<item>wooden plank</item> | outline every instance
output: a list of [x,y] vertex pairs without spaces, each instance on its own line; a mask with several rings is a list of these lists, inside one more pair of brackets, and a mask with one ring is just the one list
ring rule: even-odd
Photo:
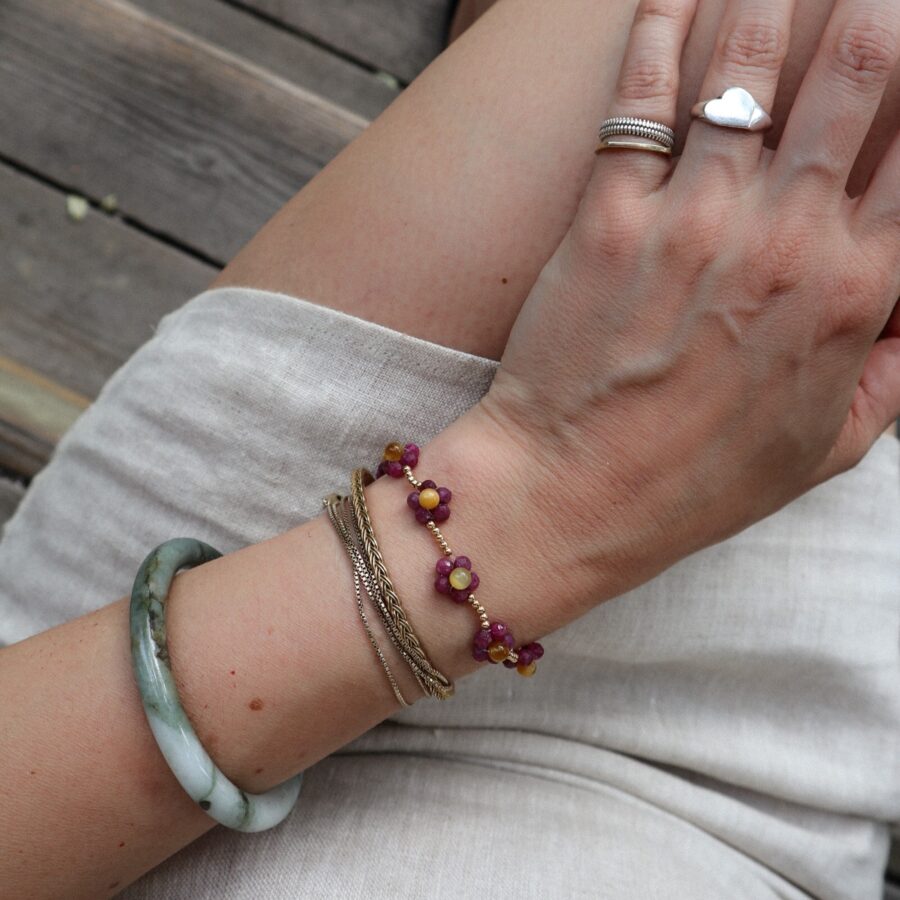
[[256,9],[268,16],[317,39],[375,68],[392,74],[405,83],[412,81],[444,48],[454,4],[451,0],[332,0],[316,2],[286,2],[282,0],[241,0],[242,5]]
[[0,164],[0,241],[3,247],[4,277],[0,307],[0,353],[40,372],[44,376],[84,396],[93,398],[107,379],[135,349],[151,337],[159,319],[210,284],[217,269],[128,226],[118,218],[90,208],[81,221],[73,221],[67,214],[64,194]]
[[889,858],[887,866],[887,873],[900,887],[900,823],[893,825],[892,834],[892,841]]
[[25,488],[22,484],[0,476],[0,537],[3,532],[3,527],[14,512],[25,493]]
[[0,465],[19,474],[33,476],[45,462],[50,452],[68,428],[89,404],[90,400],[42,376],[32,369],[6,357],[0,355],[0,439]]
[[136,348],[150,338],[159,319],[207,287],[218,270],[128,226],[118,218],[90,209],[83,220],[74,221],[66,215],[65,195],[0,164],[0,241],[3,247],[4,277],[0,307],[0,466],[26,477],[34,474],[43,466],[60,436],[108,378]]
[[0,19],[0,154],[96,200],[113,192],[127,216],[220,262],[229,259],[276,210],[368,124],[366,119],[225,50],[177,28],[122,0],[3,0]]
[[374,119],[399,95],[399,89],[373,73],[293,33],[274,26],[247,11],[216,0],[134,0],[135,5],[179,28],[262,67],[331,101],[368,119]]

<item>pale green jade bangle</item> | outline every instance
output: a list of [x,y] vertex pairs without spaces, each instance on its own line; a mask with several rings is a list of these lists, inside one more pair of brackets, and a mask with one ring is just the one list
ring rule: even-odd
[[146,557],[136,576],[130,602],[130,625],[133,668],[147,718],[160,750],[178,781],[193,800],[215,820],[229,828],[245,832],[258,832],[279,824],[293,809],[301,788],[302,772],[263,794],[249,794],[238,788],[220,771],[201,744],[179,700],[168,655],[165,615],[165,604],[172,580],[179,568],[196,566],[220,557],[221,553],[209,545],[191,538],[176,538],[161,544]]

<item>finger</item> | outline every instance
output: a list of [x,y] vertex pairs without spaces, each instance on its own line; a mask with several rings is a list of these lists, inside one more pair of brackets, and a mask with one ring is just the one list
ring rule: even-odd
[[832,452],[825,463],[827,477],[842,471],[858,462],[882,433],[900,416],[900,337],[894,336],[876,342],[868,357],[845,424]]
[[900,132],[899,130],[884,156],[874,172],[865,191],[859,199],[857,209],[857,219],[865,230],[873,234],[882,234],[900,251]]
[[[681,55],[698,0],[641,0],[637,10],[608,114],[609,118],[623,116],[650,120],[673,128],[675,123]],[[630,149],[598,151],[595,174],[601,185],[614,185],[616,191],[629,190],[645,195],[656,189],[669,174],[672,162],[668,156],[659,153]]]
[[851,170],[877,111],[891,73],[900,55],[900,2],[880,0],[838,0],[811,65],[804,78],[769,171],[770,177],[785,186],[807,177],[828,191],[843,194]]
[[[729,0],[713,56],[701,89],[700,100],[719,98],[727,88],[745,88],[766,111],[772,108],[782,67],[787,53],[794,0]],[[714,125],[695,118],[690,127],[682,156],[673,183],[689,178],[693,185],[701,171],[706,175],[719,172],[742,183],[757,169],[763,144],[762,133]]]

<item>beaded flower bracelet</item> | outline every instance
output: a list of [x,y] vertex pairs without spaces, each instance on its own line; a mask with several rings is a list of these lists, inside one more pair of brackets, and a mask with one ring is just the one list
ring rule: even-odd
[[435,591],[460,604],[469,603],[480,620],[472,644],[472,654],[475,659],[514,668],[523,676],[532,676],[536,669],[536,661],[544,655],[544,648],[536,641],[516,647],[514,638],[507,624],[501,621],[491,622],[483,606],[478,600],[475,593],[480,584],[479,576],[473,571],[470,558],[463,555],[455,556],[437,525],[450,517],[451,489],[440,487],[432,480],[418,481],[411,470],[418,464],[420,450],[415,443],[390,442],[386,447],[376,471],[376,478],[386,475],[395,478],[405,477],[414,489],[407,497],[407,504],[414,512],[416,520],[428,529],[444,554],[436,563]]

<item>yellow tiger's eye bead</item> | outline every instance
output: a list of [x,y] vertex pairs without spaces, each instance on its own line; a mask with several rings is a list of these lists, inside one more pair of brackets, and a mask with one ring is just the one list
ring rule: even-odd
[[472,580],[471,571],[461,567],[456,567],[451,572],[448,579],[452,587],[459,590],[466,590],[470,585]]
[[426,488],[420,492],[419,499],[419,505],[428,510],[436,508],[440,503],[440,497],[436,489]]
[[391,442],[385,447],[384,454],[384,460],[389,461],[399,461],[403,454],[403,446],[397,442]]
[[521,664],[521,663],[517,665],[517,672],[521,675],[528,677],[532,676],[536,670],[536,663],[533,661],[526,665]]
[[490,658],[495,662],[501,662],[507,658],[509,654],[509,649],[502,641],[495,641],[488,646],[487,651]]

